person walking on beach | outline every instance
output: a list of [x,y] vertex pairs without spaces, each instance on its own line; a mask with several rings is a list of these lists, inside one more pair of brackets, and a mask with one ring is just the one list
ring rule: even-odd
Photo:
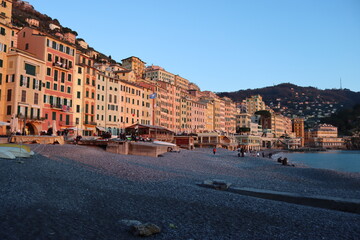
[[213,149],[213,153],[215,156],[217,149],[216,151],[216,147],[214,147]]

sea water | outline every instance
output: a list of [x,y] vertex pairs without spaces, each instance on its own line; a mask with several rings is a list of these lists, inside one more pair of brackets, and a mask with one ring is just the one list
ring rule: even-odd
[[308,152],[282,153],[276,154],[273,158],[283,157],[287,157],[289,162],[294,164],[299,163],[315,168],[329,169],[338,171],[351,172],[356,172],[360,173],[360,151],[338,151],[328,150],[330,151],[312,152]]

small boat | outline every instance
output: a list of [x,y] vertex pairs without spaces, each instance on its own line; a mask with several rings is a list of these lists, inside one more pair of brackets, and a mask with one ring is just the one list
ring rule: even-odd
[[27,146],[16,144],[0,144],[0,151],[3,152],[8,152],[12,153],[15,157],[29,157],[35,154],[34,153],[34,152],[30,150],[31,149]]
[[8,151],[7,151],[0,149],[0,158],[9,159],[14,159],[16,158],[15,155]]
[[154,144],[156,144],[170,146],[174,147],[178,145],[172,143],[161,141],[153,141]]

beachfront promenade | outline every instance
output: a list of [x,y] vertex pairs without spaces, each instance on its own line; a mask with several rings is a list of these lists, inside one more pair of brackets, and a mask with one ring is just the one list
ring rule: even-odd
[[236,187],[259,189],[307,195],[313,195],[351,199],[360,199],[360,173],[343,173],[297,166],[296,167],[282,166],[272,159],[251,157],[238,158],[237,153],[221,149],[214,156],[211,149],[183,150],[179,153],[169,152],[158,158],[115,154],[106,152],[101,148],[73,145],[29,145],[35,154],[32,158],[12,160],[0,159],[0,239],[140,239],[131,234],[121,220],[135,220],[154,223],[162,228],[162,232],[149,239],[360,239],[360,214],[318,208],[242,195],[236,193],[200,187],[196,184],[209,179],[222,179]]

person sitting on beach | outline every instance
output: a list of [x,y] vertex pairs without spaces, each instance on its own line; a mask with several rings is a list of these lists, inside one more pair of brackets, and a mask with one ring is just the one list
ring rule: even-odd
[[237,149],[238,155],[239,158],[241,155],[241,148],[239,148]]

